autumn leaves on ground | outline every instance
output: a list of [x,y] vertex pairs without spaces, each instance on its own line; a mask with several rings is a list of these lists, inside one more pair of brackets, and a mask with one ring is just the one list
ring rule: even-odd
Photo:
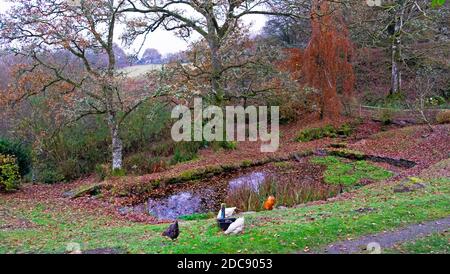
[[[449,253],[450,181],[449,38],[448,27],[450,7],[442,1],[390,1],[388,8],[373,7],[362,1],[291,0],[243,1],[112,1],[16,0],[0,16],[0,253],[411,253]],[[181,51],[162,55],[152,47],[140,52],[150,42],[165,50],[169,47],[153,37],[155,31],[183,38],[187,44]],[[233,106],[248,112],[230,119],[247,127],[236,134],[229,128],[222,132],[219,112]],[[267,127],[272,138],[280,136],[276,152],[261,152],[263,130]],[[247,24],[256,15],[265,17],[263,29],[257,31]],[[197,135],[196,124],[203,126],[203,133],[195,142],[188,138]],[[246,140],[222,140],[227,135],[244,135]],[[198,115],[195,102],[201,98],[205,104]],[[173,129],[174,123],[186,121],[182,127]],[[250,127],[259,131],[255,142]],[[175,141],[181,130],[185,139]]]
[[[448,153],[449,125],[437,125],[433,133],[429,134],[425,126],[415,126],[391,129],[371,134],[361,139],[354,139],[358,134],[358,130],[346,140],[327,138],[316,141],[301,143],[286,140],[279,153],[302,152],[318,148],[329,148],[336,143],[346,144],[346,150],[386,157],[410,159],[417,164],[411,168],[401,168],[382,163],[373,163],[388,170],[394,175],[388,179],[365,182],[365,186],[348,188],[344,193],[325,200],[315,201],[286,208],[278,206],[273,211],[245,214],[246,222],[245,233],[235,236],[224,236],[217,227],[215,217],[198,220],[180,221],[180,237],[174,242],[160,236],[166,224],[153,224],[152,220],[120,215],[112,197],[86,195],[76,199],[64,198],[65,192],[91,185],[99,180],[94,176],[74,182],[51,185],[26,185],[18,192],[1,196],[1,251],[6,253],[39,252],[66,252],[66,245],[71,242],[80,243],[85,250],[98,250],[107,249],[117,252],[148,253],[204,253],[319,252],[326,246],[335,242],[359,237],[367,234],[402,229],[408,225],[447,217],[450,211],[449,194],[450,189]],[[255,155],[248,153],[246,146],[242,145],[233,151],[204,151],[195,162],[183,164],[156,175],[163,177],[201,166],[214,165],[218,163],[216,159],[236,159],[238,154],[240,161],[248,158],[255,159]],[[448,252],[447,247],[440,242],[448,242],[448,233],[429,235],[440,247],[442,252]],[[400,252],[404,246],[414,250],[409,242],[389,247],[390,252]],[[440,252],[432,247],[420,247],[419,252]],[[120,179],[136,183],[140,178],[127,176]],[[375,125],[371,123],[358,125],[362,130]],[[428,238],[417,237],[419,241],[427,241]],[[414,189],[414,184],[420,184],[420,188]]]

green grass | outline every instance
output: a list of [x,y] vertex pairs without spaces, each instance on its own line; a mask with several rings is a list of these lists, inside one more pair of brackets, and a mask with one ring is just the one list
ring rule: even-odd
[[180,216],[179,219],[182,220],[187,221],[198,220],[209,219],[214,217],[215,216],[214,213],[195,213],[193,214]]
[[316,164],[325,165],[327,168],[324,174],[324,182],[331,184],[341,184],[345,186],[351,186],[356,185],[363,179],[367,179],[375,181],[378,181],[390,178],[393,174],[393,173],[380,167],[374,165],[366,161],[344,162],[342,158],[331,156],[325,157],[315,157],[311,159],[311,162]]
[[396,253],[419,254],[450,254],[450,232],[445,232],[443,233],[435,233],[425,237],[416,240],[411,242],[406,242],[391,249],[384,250],[383,254],[384,253]]
[[[181,234],[178,240],[173,242],[160,236],[167,225],[148,225],[121,221],[110,225],[111,217],[91,216],[82,212],[53,212],[50,205],[40,205],[18,207],[0,200],[0,207],[14,209],[15,215],[30,219],[36,226],[30,229],[20,229],[0,230],[0,253],[35,252],[63,252],[68,242],[78,242],[84,249],[103,248],[118,248],[134,253],[288,253],[321,246],[351,237],[353,238],[367,234],[394,229],[418,222],[446,217],[450,214],[450,181],[448,177],[435,180],[431,180],[426,188],[413,192],[394,194],[391,186],[373,185],[360,188],[351,200],[337,201],[332,203],[258,213],[246,215],[246,228],[244,234],[235,236],[225,236],[218,229],[213,219],[186,221],[180,223]],[[355,209],[371,207],[375,210],[360,213]]]

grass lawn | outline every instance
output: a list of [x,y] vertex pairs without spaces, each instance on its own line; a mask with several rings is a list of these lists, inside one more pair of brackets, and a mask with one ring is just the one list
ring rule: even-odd
[[[33,225],[28,228],[0,230],[0,253],[33,252],[64,252],[67,244],[71,242],[80,243],[83,249],[107,248],[117,248],[132,253],[288,253],[314,249],[333,242],[393,229],[422,221],[438,219],[450,215],[450,177],[430,180],[425,180],[427,187],[412,192],[393,193],[393,186],[380,183],[366,186],[354,191],[351,198],[327,203],[246,215],[246,228],[244,234],[235,236],[225,236],[217,228],[214,219],[184,221],[180,223],[181,236],[174,242],[160,236],[167,225],[153,225],[111,220],[112,217],[91,216],[82,212],[53,211],[50,204],[39,204],[31,206],[14,205],[0,198],[0,209],[13,210],[12,214],[16,218],[23,218],[31,221]],[[356,210],[368,207],[372,210]]]
[[404,243],[393,248],[392,249],[384,250],[383,253],[390,253],[399,254],[403,253],[410,254],[450,254],[450,232],[447,232],[441,233],[435,233],[425,237],[415,240],[417,241],[408,242]]

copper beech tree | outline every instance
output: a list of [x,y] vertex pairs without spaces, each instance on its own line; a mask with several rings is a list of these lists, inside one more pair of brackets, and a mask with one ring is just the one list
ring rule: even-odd
[[[80,5],[74,6],[63,0],[20,0],[15,2],[7,14],[1,17],[1,42],[10,51],[26,57],[29,61],[20,68],[17,83],[10,86],[9,92],[15,100],[43,93],[59,93],[62,99],[59,103],[64,105],[59,108],[66,119],[74,121],[88,115],[103,115],[110,130],[112,155],[112,169],[122,169],[122,152],[123,148],[120,132],[121,125],[126,117],[143,102],[156,94],[151,83],[144,83],[145,80],[129,79],[122,76],[117,70],[114,41],[117,26],[123,18],[119,10],[125,7],[126,0],[83,0]],[[88,56],[106,56],[106,61],[100,65]],[[56,54],[61,58],[54,58]],[[73,67],[78,66],[79,70]]]
[[320,91],[320,97],[319,104],[321,118],[334,118],[339,116],[341,112],[343,104],[349,103],[354,90],[355,78],[351,61],[353,53],[353,47],[349,38],[349,34],[341,12],[343,7],[325,0],[313,0],[311,6],[310,15],[311,33],[311,37],[305,49],[290,49],[286,51],[288,57],[281,68],[290,72],[292,76],[298,79],[301,85],[308,86]]

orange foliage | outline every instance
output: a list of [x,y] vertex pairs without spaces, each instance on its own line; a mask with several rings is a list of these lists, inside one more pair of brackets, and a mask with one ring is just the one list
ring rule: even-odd
[[[320,0],[314,0],[311,16],[312,35],[307,47],[303,52],[298,49],[287,49],[288,60],[280,66],[281,69],[290,72],[293,78],[298,79],[305,85],[315,88],[321,91],[321,118],[335,118],[339,116],[342,108],[342,102],[348,102],[353,93],[355,81],[354,71],[351,62],[353,51],[353,47],[349,38],[349,33],[342,16],[338,10],[332,10],[331,5],[328,1]],[[341,91],[341,99],[338,94],[338,90]]]

